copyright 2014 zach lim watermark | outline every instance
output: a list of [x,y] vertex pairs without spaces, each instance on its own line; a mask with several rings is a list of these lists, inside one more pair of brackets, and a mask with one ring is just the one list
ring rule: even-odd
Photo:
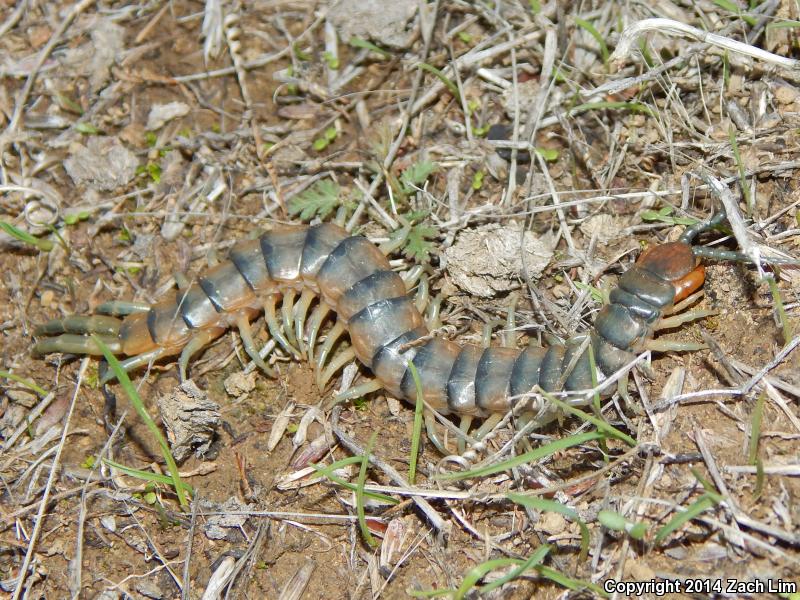
[[728,579],[694,578],[684,579],[654,579],[643,581],[621,581],[610,579],[603,582],[603,590],[608,593],[618,593],[622,595],[635,597],[647,594],[655,596],[663,596],[667,594],[709,594],[714,593],[737,594],[796,594],[798,590],[798,582],[779,579],[760,579],[750,580]]

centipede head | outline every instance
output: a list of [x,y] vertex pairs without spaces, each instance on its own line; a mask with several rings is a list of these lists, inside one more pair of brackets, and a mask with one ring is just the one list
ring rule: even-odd
[[696,256],[691,245],[682,241],[678,241],[654,246],[645,251],[639,258],[636,263],[638,267],[648,271],[662,279],[671,283],[675,289],[675,302],[682,300],[701,288],[704,282],[705,274],[704,268]]

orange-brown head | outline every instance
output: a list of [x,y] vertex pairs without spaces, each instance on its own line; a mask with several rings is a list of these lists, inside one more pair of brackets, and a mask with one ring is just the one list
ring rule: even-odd
[[671,283],[675,289],[675,303],[687,297],[700,288],[704,282],[704,268],[694,255],[691,246],[682,242],[673,242],[653,246],[646,250],[637,261],[638,266]]

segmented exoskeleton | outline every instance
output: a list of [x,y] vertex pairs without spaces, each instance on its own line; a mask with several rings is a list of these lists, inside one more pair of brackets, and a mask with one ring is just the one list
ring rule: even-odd
[[[115,302],[100,306],[98,312],[113,314],[131,313],[121,320],[112,316],[69,317],[44,324],[34,334],[53,336],[36,343],[35,353],[63,352],[101,355],[101,350],[89,334],[97,334],[115,353],[130,356],[121,363],[128,371],[168,356],[179,355],[179,370],[184,379],[190,358],[233,325],[239,329],[247,354],[267,373],[273,374],[256,349],[249,322],[264,311],[270,335],[288,352],[298,358],[309,356],[315,362],[320,386],[355,357],[376,376],[343,394],[350,398],[383,388],[389,394],[415,403],[418,390],[408,364],[413,359],[427,406],[442,413],[462,416],[462,428],[467,429],[472,418],[506,414],[515,400],[537,386],[546,391],[586,390],[593,387],[589,347],[597,368],[594,381],[601,380],[632,363],[638,353],[646,349],[662,351],[699,349],[703,345],[653,340],[654,331],[709,315],[712,311],[696,311],[670,316],[693,302],[700,295],[705,273],[697,255],[725,258],[721,252],[695,251],[690,244],[701,231],[719,223],[724,216],[719,216],[686,230],[680,241],[653,246],[621,278],[588,333],[548,347],[530,345],[525,349],[463,345],[432,335],[405,279],[393,271],[384,253],[364,237],[351,235],[334,223],[273,230],[234,247],[227,258],[186,289],[178,291],[151,307]],[[339,318],[319,348],[316,342],[321,325],[331,310]],[[327,362],[337,338],[349,333],[350,347]],[[549,411],[539,405],[536,418],[545,422]],[[284,298],[279,317],[277,306],[280,298]]]

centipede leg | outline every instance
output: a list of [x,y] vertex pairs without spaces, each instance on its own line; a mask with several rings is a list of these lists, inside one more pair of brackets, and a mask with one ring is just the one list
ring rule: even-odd
[[184,273],[180,272],[176,272],[172,275],[176,285],[180,291],[184,291],[188,289],[191,285],[191,281]]
[[515,348],[517,344],[518,335],[516,331],[516,319],[515,321],[516,314],[517,296],[516,294],[512,294],[504,330],[502,336],[502,346],[509,348]]
[[321,379],[321,373],[324,367],[328,357],[335,343],[346,331],[342,321],[337,321],[337,322],[328,333],[325,341],[320,349],[320,351],[315,363],[318,380],[319,382]]
[[282,301],[281,312],[282,321],[284,334],[292,347],[297,348],[297,341],[295,338],[293,317],[294,303],[296,296],[296,290],[290,289],[284,293]]
[[305,357],[307,349],[305,343],[304,336],[307,314],[311,303],[317,295],[311,290],[306,288],[303,291],[298,302],[295,306],[295,314],[294,316],[296,328],[295,334],[301,354]]
[[400,275],[403,280],[406,288],[409,291],[415,286],[422,276],[424,269],[421,265],[416,265]]
[[322,301],[313,311],[309,321],[308,332],[308,353],[310,362],[314,363],[315,350],[317,338],[323,321],[330,311],[332,310],[328,304]]
[[[102,351],[92,338],[83,335],[69,334],[63,334],[56,337],[43,340],[37,343],[33,349],[33,353],[39,355],[58,352],[59,353],[102,355]],[[112,353],[117,354],[122,351],[122,345],[119,339],[115,337],[98,336],[109,347]]]
[[704,295],[704,290],[700,289],[689,296],[685,298],[673,306],[672,309],[663,314],[673,314],[678,313],[682,311],[692,305]]
[[652,351],[663,352],[675,352],[696,351],[706,349],[707,345],[697,343],[658,339],[659,340],[648,340],[645,345],[645,348]]
[[383,389],[383,385],[378,379],[372,379],[372,380],[362,383],[347,390],[335,396],[334,399],[336,403],[347,401],[361,397],[377,391]]
[[248,317],[244,314],[237,315],[236,324],[239,331],[243,346],[248,355],[254,363],[257,366],[266,374],[270,377],[275,377],[275,372],[265,362],[261,357],[254,341],[251,326]]
[[220,329],[208,329],[206,330],[199,330],[192,336],[187,344],[183,347],[178,361],[179,371],[181,381],[186,381],[187,377],[187,369],[190,358],[206,346],[224,331]]
[[95,310],[98,314],[121,317],[122,317],[139,312],[148,312],[150,309],[150,304],[138,302],[126,301],[109,301],[99,305]]
[[468,433],[473,421],[473,416],[469,415],[465,415],[460,418],[459,429],[465,435],[459,436],[457,443],[458,451],[459,454],[463,454],[466,449],[466,434]]
[[[166,348],[160,347],[129,358],[124,360],[119,363],[122,370],[127,373],[140,367],[151,364],[168,353]],[[109,369],[101,376],[99,383],[103,384],[107,383],[116,377],[113,371]]]
[[323,390],[327,385],[330,379],[342,368],[348,363],[355,359],[356,355],[354,349],[351,347],[344,350],[334,357],[325,369],[325,370],[317,374],[317,385],[320,390]]
[[265,303],[265,317],[270,334],[288,353],[300,360],[300,353],[292,346],[284,335],[278,322],[276,314],[276,300],[275,296],[270,296]]
[[423,276],[420,280],[415,300],[415,306],[420,313],[424,312],[429,300],[429,283],[427,277]]
[[694,310],[670,317],[662,318],[654,328],[654,331],[665,329],[675,328],[692,321],[718,314],[718,311],[710,310]]
[[86,316],[81,316],[73,315],[60,319],[52,320],[36,327],[33,334],[37,336],[48,335],[55,335],[65,333],[89,335],[90,334],[96,334],[113,337],[118,335],[122,321],[113,317],[100,315]]
[[440,309],[442,300],[441,295],[436,295],[428,305],[426,311],[424,319],[426,327],[430,330],[435,330],[442,326],[440,318]]
[[503,415],[499,413],[496,413],[489,416],[479,428],[473,436],[475,439],[480,440],[484,438],[502,419]]
[[436,430],[436,420],[433,412],[429,410],[424,410],[424,419],[427,435],[429,440],[437,449],[442,455],[448,455],[449,453],[440,438]]

